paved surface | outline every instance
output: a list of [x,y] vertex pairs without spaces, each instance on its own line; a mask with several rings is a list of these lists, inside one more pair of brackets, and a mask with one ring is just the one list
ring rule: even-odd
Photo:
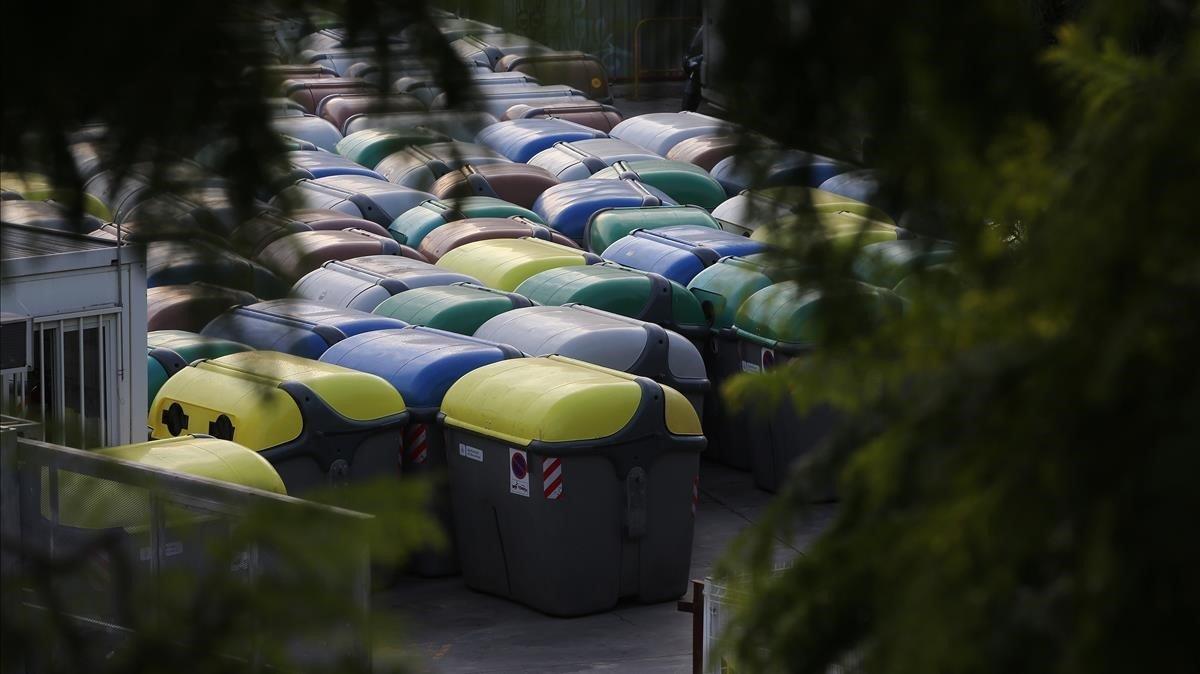
[[[633,672],[655,674],[691,672],[692,651],[692,616],[678,611],[675,602],[650,605],[624,603],[608,613],[569,619],[549,617],[518,604],[467,589],[460,578],[433,580],[406,579],[392,589],[375,597],[376,614],[403,619],[407,643],[376,651],[376,660],[381,663],[400,658],[417,658],[417,671],[444,673],[502,673]],[[750,475],[709,462],[701,463],[701,498],[697,516],[690,577],[705,578],[731,541],[761,514],[772,496],[755,488]],[[806,547],[833,515],[834,506],[817,506],[812,524],[798,534],[797,551]],[[780,557],[797,554],[791,550]]]

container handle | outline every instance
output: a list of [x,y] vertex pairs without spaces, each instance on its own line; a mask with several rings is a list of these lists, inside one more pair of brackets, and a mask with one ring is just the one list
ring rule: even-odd
[[599,156],[590,153],[578,148],[573,144],[567,141],[560,141],[553,144],[555,148],[574,157],[577,161],[585,166],[588,170],[590,174],[594,174],[609,167]]

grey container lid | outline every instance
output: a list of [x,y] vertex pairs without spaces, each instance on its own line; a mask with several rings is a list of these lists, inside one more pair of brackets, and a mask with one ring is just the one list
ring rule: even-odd
[[315,300],[333,306],[370,311],[392,296],[409,289],[465,282],[478,283],[472,277],[451,272],[421,261],[393,255],[372,255],[343,261],[333,260],[303,277],[292,288],[291,297]]
[[475,332],[474,337],[511,345],[532,356],[561,355],[641,376],[647,376],[670,386],[687,395],[708,390],[708,381],[703,359],[696,346],[683,336],[655,324],[576,304],[560,306],[535,306],[515,309],[489,319]]

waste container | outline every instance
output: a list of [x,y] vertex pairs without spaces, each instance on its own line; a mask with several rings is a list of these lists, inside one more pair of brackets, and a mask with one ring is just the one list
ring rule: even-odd
[[502,116],[507,120],[538,119],[557,119],[582,125],[606,134],[624,119],[622,113],[614,106],[593,102],[579,102],[532,106],[534,105],[518,104],[511,107]]
[[411,568],[420,575],[430,577],[459,574],[458,555],[450,509],[449,487],[446,481],[446,447],[443,434],[437,423],[443,397],[452,384],[464,375],[480,367],[511,358],[520,358],[524,355],[513,347],[431,328],[415,326],[400,330],[385,330],[351,337],[335,345],[322,356],[321,361],[380,376],[393,386],[405,400],[410,420],[403,432],[403,446],[401,452],[402,474],[406,477],[422,477],[434,480],[434,492],[430,504],[430,510],[447,535],[449,545],[441,550],[421,550],[414,553]]
[[[855,302],[875,325],[901,310],[902,300],[887,290],[856,282],[849,282],[832,296],[826,296],[822,290],[803,286],[793,281],[784,281],[757,291],[743,302],[735,317],[735,328],[743,372],[761,372],[811,354],[824,331],[823,313],[832,301],[844,306]],[[756,486],[770,492],[777,491],[791,465],[826,440],[837,422],[837,410],[828,404],[816,405],[800,415],[791,400],[783,400],[773,409],[749,412],[750,424],[742,432],[752,454],[751,463]],[[814,494],[818,498],[831,496],[833,485],[824,485],[825,494]]]
[[517,292],[538,305],[559,306],[575,303],[654,323],[684,335],[700,346],[707,338],[708,324],[698,300],[684,287],[657,274],[639,271],[610,262],[585,266],[552,269],[532,276],[518,286]]
[[573,616],[611,609],[623,596],[649,602],[671,600],[686,592],[693,532],[694,491],[698,478],[698,457],[705,443],[695,411],[679,392],[644,378],[558,356],[506,360],[464,374],[447,392],[442,403],[454,520],[459,538],[464,579],[471,588],[509,598],[551,615]]
[[891,217],[884,211],[859,201],[824,190],[793,186],[746,190],[728,199],[712,211],[712,215],[723,222],[731,229],[739,229],[747,234],[773,221],[786,216],[814,212],[828,213],[842,211],[859,215],[887,224],[895,224]]
[[820,189],[846,197],[875,207],[887,213],[895,219],[898,210],[895,204],[884,194],[880,190],[881,184],[878,172],[873,169],[861,169],[842,173],[832,177],[819,185]]
[[419,251],[434,263],[447,253],[464,245],[478,241],[501,239],[517,239],[526,237],[548,241],[571,248],[578,248],[571,240],[541,223],[518,216],[506,218],[467,218],[446,224],[434,230],[422,239]]
[[285,96],[303,106],[307,113],[316,114],[318,106],[325,97],[336,94],[347,93],[372,93],[372,85],[364,80],[336,77],[334,78],[297,79],[283,81],[282,89]]
[[448,141],[449,137],[438,131],[425,127],[415,126],[401,129],[368,129],[347,135],[336,144],[336,152],[350,160],[372,169],[385,157],[406,147]]
[[469,64],[474,63],[493,70],[497,61],[509,54],[524,54],[551,51],[549,47],[521,35],[505,32],[495,32],[480,36],[468,35],[449,43],[460,59]]
[[[19,195],[23,199],[29,202],[51,200],[70,204],[71,191],[63,189],[52,182],[49,177],[41,173],[12,171],[0,171],[0,191]],[[82,198],[84,212],[101,220],[106,220],[112,217],[104,195],[84,192]]]
[[260,300],[249,292],[203,283],[167,285],[147,289],[147,329],[151,331],[160,330],[181,330],[198,333],[211,320],[231,307],[255,303]]
[[401,186],[387,181],[360,176],[333,176],[312,180],[302,180],[283,190],[271,201],[272,205],[290,204],[298,208],[316,208],[334,210],[370,220],[386,228],[398,215],[427,199],[434,198],[429,193]]
[[452,16],[450,17],[435,17],[433,21],[446,40],[451,41],[457,40],[470,35],[482,35],[502,32],[501,28],[479,21]]
[[[433,105],[434,100],[444,92],[442,84],[430,70],[422,72],[411,72],[394,80],[390,85],[393,91],[414,95],[428,107]],[[533,87],[540,85],[535,79],[521,74],[487,72],[469,72],[473,85],[479,87],[513,85],[521,85]]]
[[596,212],[588,220],[585,226],[583,239],[591,252],[601,253],[615,242],[637,230],[649,230],[684,225],[688,225],[713,229],[720,229],[720,223],[702,208],[695,206],[659,206],[651,207],[607,208]]
[[146,277],[147,289],[164,285],[181,285],[199,281],[222,284],[251,292],[259,297],[276,298],[286,294],[288,286],[265,267],[221,248],[196,241],[158,241],[147,245]]
[[148,332],[147,337],[148,362],[147,367],[148,381],[147,400],[151,403],[162,385],[173,375],[196,359],[214,358],[249,350],[249,346],[228,340],[204,336],[193,332],[178,330],[158,330]]
[[[483,111],[499,119],[514,105],[520,104],[537,105],[553,105],[565,103],[581,103],[589,100],[583,92],[567,86],[555,85],[536,85],[521,84],[517,85],[502,85],[476,88],[462,104],[468,108]],[[445,93],[436,96],[430,107],[435,110],[448,107],[450,103]]]
[[577,304],[561,306],[533,306],[504,313],[490,319],[475,332],[476,337],[513,346],[531,356],[560,355],[648,378],[677,390],[689,400],[699,416],[703,416],[705,395],[709,388],[703,357],[695,345],[681,335],[652,323]]
[[282,352],[301,357],[316,359],[331,345],[349,336],[375,330],[406,327],[406,322],[357,310],[333,307],[309,300],[289,298],[269,301],[233,308],[218,316],[201,331],[203,335],[237,341],[260,350]]
[[696,205],[710,211],[720,205],[727,197],[721,185],[704,170],[689,163],[662,159],[619,161],[608,168],[596,172],[592,177],[598,179],[632,179],[660,190],[679,204]]
[[506,163],[510,161],[493,150],[484,146],[456,141],[407,147],[384,158],[374,168],[388,180],[398,185],[428,191],[437,179],[459,168],[464,164],[481,165],[492,163]]
[[285,178],[280,180],[281,188],[302,179],[313,179],[339,175],[359,175],[384,180],[383,176],[376,172],[351,160],[333,153],[320,150],[316,151],[292,151],[284,155],[289,168]]
[[797,267],[781,267],[772,263],[763,253],[754,255],[725,257],[696,275],[688,285],[688,289],[698,300],[704,314],[710,322],[709,348],[704,351],[707,371],[712,387],[706,401],[703,421],[708,444],[705,454],[715,460],[741,470],[749,470],[751,458],[744,431],[753,422],[744,411],[735,411],[721,398],[720,387],[732,376],[742,371],[740,352],[734,326],[735,317],[743,302],[757,291],[786,279],[789,274],[799,272]]
[[619,124],[610,132],[610,136],[621,139],[640,146],[662,157],[666,155],[674,146],[683,141],[697,136],[730,133],[735,129],[731,123],[710,116],[688,111],[678,112],[651,113],[629,118]]
[[757,152],[749,157],[731,156],[717,163],[711,170],[711,174],[725,189],[729,195],[736,195],[745,189],[753,187],[763,188],[778,186],[803,186],[816,188],[832,177],[853,170],[852,165],[825,156],[794,150],[771,152]]
[[533,209],[548,225],[582,245],[587,222],[596,212],[610,208],[669,206],[677,205],[671,198],[657,189],[633,180],[582,180],[563,183],[549,188],[535,201]]
[[449,285],[423,287],[398,294],[384,301],[373,310],[375,314],[397,319],[409,324],[428,327],[464,335],[471,335],[485,322],[495,316],[514,309],[531,306],[531,302],[526,298],[515,293],[506,292],[472,283],[457,283]]
[[408,112],[424,112],[427,106],[418,98],[410,94],[400,93],[382,94],[376,90],[368,93],[340,93],[327,96],[320,101],[316,109],[316,114],[328,121],[344,133],[346,122],[355,115],[367,113]]
[[516,205],[493,197],[479,196],[469,196],[445,200],[432,200],[424,202],[400,215],[389,227],[389,232],[394,239],[402,244],[418,248],[425,237],[438,228],[448,223],[468,218],[503,218],[518,216],[540,223],[540,217],[528,209]]
[[604,103],[613,103],[607,70],[597,57],[580,51],[554,51],[533,53],[505,55],[494,64],[495,72],[518,72],[527,74],[537,78],[540,83],[548,85],[557,84],[569,86],[582,92],[590,99]]
[[462,282],[477,282],[475,278],[462,274],[450,272],[425,262],[391,255],[375,255],[339,261],[330,261],[301,278],[292,289],[291,296],[311,300],[327,305],[367,311],[373,311],[380,303],[394,295],[416,288],[445,285]]
[[273,270],[281,277],[294,282],[330,260],[342,260],[373,255],[399,255],[401,246],[390,237],[377,235],[361,230],[350,229],[346,230],[300,232],[282,237],[265,247],[258,256],[258,260]]
[[882,288],[895,288],[902,280],[921,269],[947,264],[954,258],[954,247],[947,242],[924,238],[916,239],[909,239],[877,242],[863,247],[853,263],[852,272],[857,279]]
[[290,494],[298,494],[319,487],[400,475],[399,454],[402,427],[409,421],[403,398],[389,383],[374,375],[302,357],[269,351],[248,351],[210,360],[199,360],[175,374],[158,392],[150,413],[151,437],[157,439],[202,432],[255,450],[275,468]]
[[800,250],[810,245],[817,237],[838,249],[860,248],[874,243],[911,238],[911,233],[902,228],[846,211],[814,212],[785,216],[756,229],[751,235],[752,240],[791,250]]
[[440,199],[463,198],[473,196],[486,196],[503,200],[525,208],[532,208],[538,197],[548,189],[559,183],[548,171],[539,167],[516,163],[494,163],[478,166],[466,165],[441,177],[429,190]]
[[501,239],[478,241],[464,245],[449,252],[438,260],[437,265],[446,269],[474,276],[486,286],[506,291],[512,291],[526,279],[540,272],[553,268],[594,264],[601,261],[600,257],[582,250],[539,239],[525,237],[517,239]]
[[605,138],[606,134],[593,128],[562,119],[515,119],[496,123],[483,129],[478,135],[475,142],[491,148],[514,162],[525,163],[540,152],[549,148],[560,141],[578,141],[597,138]]
[[281,134],[309,142],[326,151],[333,152],[343,136],[339,129],[326,120],[314,115],[303,114],[292,116],[275,117],[269,120],[271,128]]
[[528,161],[529,165],[545,168],[561,182],[581,180],[598,173],[620,161],[633,162],[663,158],[643,148],[619,139],[609,138],[595,138],[593,139],[570,142],[556,142],[549,148],[540,152]]
[[723,159],[733,155],[738,148],[741,137],[736,134],[713,134],[693,137],[675,144],[666,155],[667,159],[691,163],[707,171],[711,171],[714,166]]
[[283,237],[300,232],[357,229],[376,234],[387,234],[387,230],[373,222],[334,211],[316,209],[296,211],[288,216],[273,213],[263,214],[245,221],[231,232],[229,238],[234,248],[251,258],[256,257],[266,246]]
[[46,201],[29,201],[21,199],[5,199],[3,203],[2,221],[7,224],[16,224],[71,233],[88,233],[102,228],[104,224],[100,219],[85,212],[73,217],[67,208],[54,202]]
[[719,229],[690,225],[680,225],[649,230],[636,230],[609,246],[601,255],[606,259],[639,270],[656,273],[685,286],[701,271],[723,257],[731,255],[748,255],[765,252],[768,246],[762,242]]
[[426,127],[446,135],[455,140],[471,142],[482,129],[498,121],[496,116],[476,111],[459,111],[439,110],[434,113],[367,113],[355,116],[346,121],[345,135],[349,136],[356,132],[368,129],[406,129],[416,126]]

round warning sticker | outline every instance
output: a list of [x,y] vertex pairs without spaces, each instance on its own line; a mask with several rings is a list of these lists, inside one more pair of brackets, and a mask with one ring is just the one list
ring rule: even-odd
[[763,370],[769,369],[774,365],[775,359],[775,353],[770,349],[763,349],[761,357],[761,365]]
[[600,89],[602,85],[602,82],[600,78],[593,77],[590,82],[592,88]]
[[525,478],[528,470],[526,457],[524,453],[518,452],[511,455],[511,467],[513,476],[519,479]]

